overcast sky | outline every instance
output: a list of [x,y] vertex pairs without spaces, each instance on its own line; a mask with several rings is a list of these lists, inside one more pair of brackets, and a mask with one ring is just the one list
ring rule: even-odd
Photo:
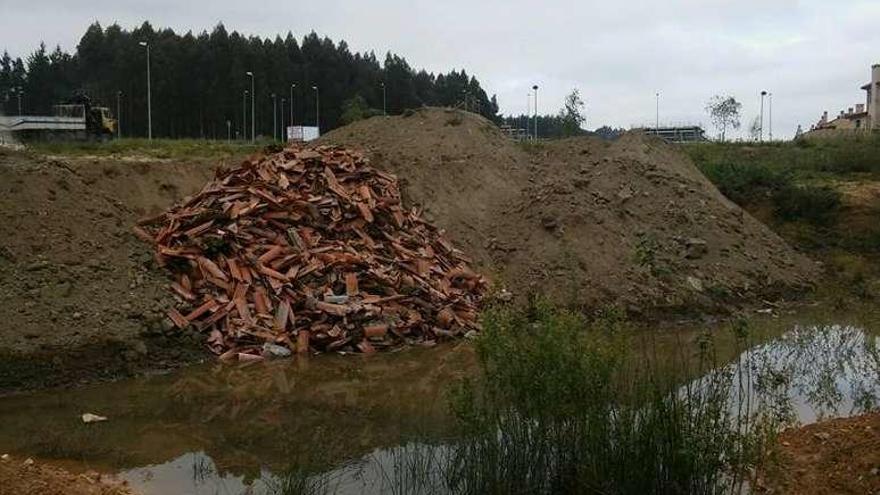
[[557,112],[566,93],[576,86],[587,103],[587,129],[605,124],[624,127],[655,121],[655,93],[660,92],[660,123],[709,123],[703,107],[713,94],[731,94],[743,103],[743,131],[758,113],[761,89],[773,92],[773,134],[790,137],[799,123],[808,128],[826,108],[831,114],[865,100],[861,85],[868,82],[871,64],[880,62],[880,0],[687,0],[645,1],[623,0],[581,1],[341,0],[284,1],[200,0],[39,0],[35,2],[0,0],[0,48],[24,57],[42,41],[73,51],[89,23],[96,21],[131,28],[148,19],[156,27],[170,27],[179,32],[208,30],[221,21],[230,30],[265,36],[291,31],[299,38],[312,30],[336,40],[345,39],[354,51],[375,50],[381,57],[388,49],[405,57],[412,66],[440,72],[460,67],[477,76],[488,91],[497,93],[503,113],[519,113],[525,110],[530,85],[538,83],[540,112]]

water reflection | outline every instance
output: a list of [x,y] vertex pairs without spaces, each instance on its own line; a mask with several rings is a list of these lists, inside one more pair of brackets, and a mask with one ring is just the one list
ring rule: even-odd
[[750,366],[753,383],[752,396],[766,407],[771,407],[791,423],[805,424],[828,418],[856,415],[875,409],[880,397],[880,355],[877,348],[878,338],[857,327],[837,325],[827,326],[797,326],[793,330],[770,342],[743,353],[738,360],[739,366]]
[[[391,486],[406,486],[404,463],[438,463],[444,456],[442,442],[450,424],[444,394],[448,384],[474,373],[477,367],[469,345],[452,348],[408,351],[399,355],[381,355],[368,360],[330,357],[314,361],[275,362],[237,368],[208,366],[169,376],[146,378],[76,390],[0,399],[0,451],[45,457],[78,460],[93,468],[117,471],[142,493],[231,494],[283,493],[286,483],[289,492],[346,493],[384,493]],[[790,423],[807,423],[826,418],[857,414],[877,408],[880,397],[880,354],[877,337],[858,327],[842,325],[794,325],[791,330],[768,342],[749,349],[725,365],[736,376],[742,371],[750,385],[732,392],[734,398],[748,399],[751,413],[760,409]],[[98,412],[112,419],[100,425],[82,425],[76,420],[82,412]]]

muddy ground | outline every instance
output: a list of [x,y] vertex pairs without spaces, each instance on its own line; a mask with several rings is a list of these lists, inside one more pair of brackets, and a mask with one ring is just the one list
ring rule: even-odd
[[[632,134],[612,143],[586,137],[524,147],[507,139],[489,122],[473,114],[442,109],[424,109],[405,116],[369,119],[330,133],[321,141],[367,149],[375,165],[400,175],[407,203],[424,207],[429,218],[445,230],[495,284],[521,299],[536,293],[560,303],[588,309],[617,308],[633,313],[734,311],[739,305],[795,296],[809,288],[820,272],[815,264],[722,195],[697,170],[687,157],[662,142]],[[173,160],[130,156],[47,157],[28,152],[0,151],[0,324],[0,393],[167,368],[205,358],[199,335],[174,330],[164,313],[173,304],[164,273],[156,268],[147,245],[136,239],[130,230],[136,219],[159,212],[202,187],[218,166],[235,166],[244,156],[215,161],[197,157]]]
[[830,420],[783,432],[778,439],[779,458],[777,463],[768,474],[768,481],[762,486],[763,492],[806,495],[816,495],[849,494],[856,495],[880,493],[880,413],[873,413],[862,416]]
[[58,467],[28,458],[24,459],[7,456],[0,460],[0,495],[133,495],[132,491],[123,484],[103,475],[93,472],[81,474],[74,474]]

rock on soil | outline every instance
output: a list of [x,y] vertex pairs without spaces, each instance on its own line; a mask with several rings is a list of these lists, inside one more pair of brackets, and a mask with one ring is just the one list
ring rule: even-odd
[[520,145],[506,138],[493,124],[474,114],[445,109],[426,108],[406,116],[373,118],[338,129],[322,137],[322,142],[366,149],[375,166],[393,172],[402,180],[404,200],[424,207],[426,217],[446,229],[450,236],[499,287],[506,287],[519,299],[531,292],[543,294],[557,302],[582,307],[618,306],[630,310],[662,310],[700,307],[714,309],[740,301],[774,298],[810,287],[819,271],[816,265],[724,196],[700,173],[688,157],[663,141],[631,133],[613,142],[587,137]]

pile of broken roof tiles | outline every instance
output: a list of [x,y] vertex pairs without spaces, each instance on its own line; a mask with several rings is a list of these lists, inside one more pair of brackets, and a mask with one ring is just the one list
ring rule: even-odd
[[224,359],[255,360],[270,355],[334,351],[367,353],[407,344],[431,344],[443,338],[452,338],[477,329],[477,310],[487,282],[468,267],[469,260],[415,209],[403,208],[397,178],[371,167],[361,154],[341,148],[323,146],[310,149],[295,146],[274,154],[252,158],[233,170],[221,171],[200,192],[161,215],[139,221],[134,233],[154,245],[157,263],[170,272],[178,306],[169,310],[168,317],[181,329],[192,327],[204,333],[209,348]]

